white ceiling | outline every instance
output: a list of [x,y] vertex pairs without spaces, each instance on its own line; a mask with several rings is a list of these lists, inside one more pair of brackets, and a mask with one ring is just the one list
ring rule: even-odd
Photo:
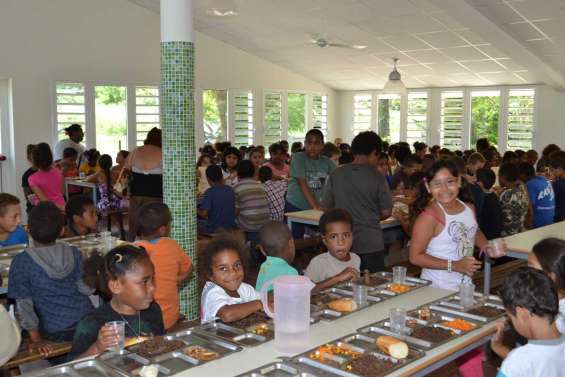
[[[228,18],[216,18],[205,15],[208,0],[195,0],[195,28],[203,33],[337,89],[344,90],[377,89],[383,86],[391,69],[393,56],[399,58],[399,70],[407,87],[434,87],[495,85],[508,84],[545,83],[561,89],[565,89],[565,0],[237,0],[239,16]],[[320,48],[306,43],[312,36],[322,36],[332,42],[367,45],[367,49]],[[157,12],[160,0],[131,0]]]

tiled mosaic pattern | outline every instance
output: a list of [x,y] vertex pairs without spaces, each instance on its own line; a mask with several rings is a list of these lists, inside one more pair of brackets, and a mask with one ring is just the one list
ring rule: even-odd
[[[163,131],[164,187],[164,200],[171,209],[173,219],[171,236],[180,243],[192,259],[194,271],[197,272],[197,231],[196,212],[195,137],[194,106],[194,45],[190,42],[161,42],[161,123]],[[199,314],[198,280],[196,275],[182,287],[180,292],[181,312],[190,319],[195,319]]]

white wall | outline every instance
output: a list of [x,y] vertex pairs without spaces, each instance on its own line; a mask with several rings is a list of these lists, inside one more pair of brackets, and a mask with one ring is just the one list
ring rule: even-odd
[[[545,146],[550,143],[556,143],[565,149],[565,91],[558,92],[546,85],[536,86],[537,120],[535,132],[534,146],[536,150],[540,151]],[[369,91],[340,91],[338,95],[339,107],[338,105],[337,131],[340,137],[350,141],[352,137],[353,113],[353,98],[355,94]],[[430,145],[435,144],[439,144],[439,119],[440,115],[439,102],[439,95],[440,89],[436,88],[432,88],[429,93],[432,97],[432,104],[430,116],[430,124],[431,128],[428,141]],[[376,131],[376,122],[373,123]],[[419,90],[425,90],[425,88]]]
[[[26,168],[25,147],[28,143],[51,142],[56,138],[52,121],[52,97],[53,83],[58,80],[129,84],[159,84],[159,44],[160,38],[159,15],[125,0],[0,0],[0,78],[11,78],[13,107],[14,147],[10,158],[15,164],[16,173],[11,175],[9,192],[20,192],[18,179]],[[330,109],[335,102],[336,92],[325,86],[196,32],[195,39],[196,67],[195,72],[195,83],[197,88],[252,89],[259,97],[262,89],[299,90],[327,93]],[[336,109],[331,109],[329,115],[329,126],[331,131]]]

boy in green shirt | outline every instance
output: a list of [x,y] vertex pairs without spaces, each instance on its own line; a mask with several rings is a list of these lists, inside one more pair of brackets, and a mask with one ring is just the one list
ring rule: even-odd
[[[281,276],[294,276],[299,275],[298,271],[289,264],[294,260],[295,254],[295,250],[294,241],[288,227],[282,223],[272,221],[263,226],[259,232],[260,248],[262,252],[267,258],[262,264],[260,268],[255,287],[257,291],[260,291],[265,283]],[[340,273],[316,284],[312,292],[314,294],[342,282],[350,280],[358,277],[358,273],[352,269],[346,269]]]

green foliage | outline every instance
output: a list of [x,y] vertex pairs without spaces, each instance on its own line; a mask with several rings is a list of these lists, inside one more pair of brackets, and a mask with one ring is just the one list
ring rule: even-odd
[[206,142],[210,142],[223,141],[228,138],[224,134],[224,132],[227,128],[227,119],[226,115],[227,109],[227,102],[226,97],[228,93],[224,90],[203,90],[203,116],[204,130]]
[[304,135],[306,132],[305,124],[306,104],[306,95],[298,93],[288,93],[288,121],[289,127],[288,131],[289,135]]
[[471,132],[471,145],[474,146],[477,139],[486,137],[491,145],[498,147],[499,143],[498,138],[498,126],[499,116],[500,96],[481,96],[479,97],[472,97]]
[[126,96],[126,88],[117,86],[97,86],[95,89],[96,101],[102,103],[106,105],[110,105],[125,104]]

